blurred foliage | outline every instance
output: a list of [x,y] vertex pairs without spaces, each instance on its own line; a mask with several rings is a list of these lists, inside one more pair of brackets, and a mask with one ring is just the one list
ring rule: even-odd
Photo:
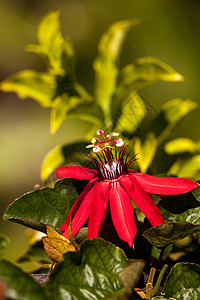
[[[69,37],[64,38],[61,32],[58,10],[54,10],[45,15],[39,25],[37,34],[38,44],[26,46],[27,51],[35,53],[43,57],[47,66],[46,71],[24,70],[16,73],[1,82],[0,87],[3,92],[15,92],[21,98],[31,97],[43,107],[51,109],[50,128],[52,135],[56,132],[65,120],[76,119],[90,122],[90,130],[82,140],[71,140],[66,144],[57,146],[46,155],[42,165],[41,178],[45,182],[58,166],[71,162],[86,164],[80,153],[86,153],[85,146],[100,127],[110,131],[119,131],[126,142],[139,156],[133,168],[143,172],[158,173],[165,173],[183,177],[198,178],[200,170],[199,142],[185,137],[169,140],[170,134],[184,117],[197,108],[197,103],[189,99],[175,98],[165,103],[159,111],[150,116],[149,111],[152,107],[140,93],[141,89],[158,81],[178,82],[183,80],[183,76],[165,63],[153,57],[145,57],[139,58],[121,68],[118,63],[121,49],[129,30],[140,22],[134,18],[113,23],[103,35],[98,43],[98,53],[93,64],[95,81],[93,94],[87,91],[77,79],[76,70],[76,56],[72,42]],[[139,250],[133,253],[141,253],[131,265],[124,252],[118,247],[101,239],[87,240],[81,243],[79,251],[69,251],[69,243],[60,234],[59,227],[64,221],[78,195],[78,193],[69,179],[57,181],[53,188],[47,187],[25,194],[12,203],[5,212],[4,219],[44,232],[48,231],[48,237],[43,238],[46,251],[53,262],[59,262],[50,274],[36,274],[32,277],[15,265],[5,260],[0,261],[0,278],[6,285],[2,287],[4,296],[8,295],[12,299],[68,299],[72,297],[79,299],[103,299],[119,299],[130,296],[134,299],[138,299],[150,289],[150,297],[155,295],[162,280],[166,267],[163,267],[152,292],[153,280],[146,284],[144,277],[140,284],[145,260],[149,260],[150,251],[154,252],[153,257],[160,263],[158,256],[166,248],[165,259],[169,259],[171,255],[179,251],[174,246],[177,241],[183,238],[191,237],[196,246],[194,253],[199,247],[200,240],[198,234],[200,230],[199,209],[199,189],[181,198],[181,210],[177,203],[178,195],[174,199],[164,198],[158,205],[166,222],[158,226],[146,230],[138,224],[139,234],[143,232],[143,237],[136,237],[135,244]],[[176,263],[165,280],[164,290],[165,296],[180,299],[186,297],[199,297],[200,266],[189,263]],[[32,246],[17,263],[22,263],[26,260],[35,260],[41,268],[49,266],[49,260],[38,242]],[[0,246],[1,255],[3,255],[8,244],[8,239],[2,235]],[[181,249],[185,256],[188,251],[184,245]],[[140,294],[136,288],[138,283],[143,289]],[[145,252],[140,251],[144,245],[148,245]],[[164,297],[156,297],[152,299],[168,299]],[[189,197],[193,197],[193,201],[188,201]],[[41,286],[36,281],[46,285]]]
[[[197,107],[196,103],[190,100],[174,99],[164,104],[159,114],[145,124],[148,117],[148,106],[138,93],[140,89],[158,81],[182,81],[183,77],[171,67],[155,58],[149,57],[140,58],[120,69],[118,65],[119,55],[125,38],[131,27],[138,24],[138,20],[129,20],[117,22],[110,26],[100,40],[98,47],[98,54],[94,62],[95,82],[94,95],[90,95],[78,82],[75,70],[76,59],[72,41],[68,38],[63,38],[60,27],[58,10],[48,13],[41,21],[38,28],[38,45],[28,45],[27,50],[41,55],[47,63],[47,73],[38,72],[31,70],[25,70],[11,76],[3,81],[0,86],[3,91],[15,91],[21,98],[31,97],[45,107],[51,107],[51,132],[55,134],[65,119],[77,118],[91,122],[91,130],[84,139],[89,141],[99,127],[119,132],[133,144],[135,152],[139,153],[138,168],[145,173],[150,167],[159,148],[180,120]],[[58,146],[49,153],[43,161],[41,177],[44,182],[55,169],[66,162],[69,154],[77,144],[70,141],[69,145]],[[187,177],[197,177],[200,167],[198,159],[191,157],[183,164],[187,171]],[[185,174],[178,158],[171,167],[170,163],[167,167],[173,175]],[[159,172],[166,172],[166,165],[164,170],[161,165]],[[71,151],[65,151],[69,146]],[[191,168],[186,168],[188,163]]]

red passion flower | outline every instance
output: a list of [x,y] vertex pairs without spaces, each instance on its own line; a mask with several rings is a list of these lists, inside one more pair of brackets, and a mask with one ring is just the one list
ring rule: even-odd
[[[125,240],[131,247],[137,230],[134,219],[134,213],[131,198],[154,227],[165,222],[158,208],[154,202],[150,194],[169,195],[183,194],[197,188],[198,184],[190,179],[186,179],[173,177],[155,177],[129,169],[130,164],[135,160],[135,156],[130,158],[122,139],[116,137],[118,133],[110,133],[106,138],[102,130],[98,130],[97,135],[101,136],[101,139],[97,137],[93,138],[89,147],[93,147],[93,151],[95,155],[88,155],[94,164],[94,169],[76,166],[61,167],[56,170],[56,174],[58,178],[71,178],[87,180],[89,181],[87,185],[77,199],[69,212],[66,222],[60,227],[65,237],[68,237],[68,227],[71,219],[72,235],[75,235],[89,218],[88,229],[88,239],[98,237],[101,227],[105,218],[108,206],[109,205],[113,223],[120,239]],[[117,147],[122,147],[118,152]]]

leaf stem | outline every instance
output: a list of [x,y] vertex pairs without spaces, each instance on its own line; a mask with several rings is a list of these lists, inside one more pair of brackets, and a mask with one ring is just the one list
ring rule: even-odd
[[151,293],[151,297],[153,297],[156,293],[159,287],[162,280],[164,274],[168,266],[169,265],[165,264],[160,272],[159,276],[158,277],[157,281]]

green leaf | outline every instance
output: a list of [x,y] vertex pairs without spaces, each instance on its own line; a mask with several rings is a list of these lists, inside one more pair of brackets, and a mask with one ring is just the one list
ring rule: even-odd
[[55,92],[55,81],[53,76],[49,74],[37,72],[32,70],[25,70],[12,75],[0,83],[0,89],[5,92],[16,92],[20,98],[25,98],[30,97],[37,101],[41,106],[46,107],[51,107],[53,99]]
[[167,223],[167,222],[155,227],[153,227],[147,230],[143,233],[144,237],[154,246],[159,248],[160,247],[164,247],[175,241],[183,238],[195,232],[196,232],[200,231],[200,225],[196,225],[189,223],[185,221],[181,221],[176,223],[170,222],[172,223]]
[[8,237],[4,235],[0,234],[0,257],[2,257],[5,253],[6,250],[10,244],[10,241]]
[[52,263],[52,262],[47,255],[44,249],[44,246],[42,241],[39,241],[30,246],[28,250],[26,251],[24,255],[20,257],[17,261],[18,263],[35,260],[36,262],[45,263]]
[[28,45],[27,50],[37,53],[46,57],[52,70],[54,74],[58,74],[63,75],[66,71],[72,77],[74,77],[75,60],[75,56],[73,47],[70,39],[69,38],[65,40],[63,39],[60,28],[59,15],[59,10],[55,10],[47,13],[42,19],[39,25],[37,34],[39,43],[39,45]]
[[[177,293],[187,289],[194,288],[199,288],[200,280],[200,266],[195,264],[187,263],[177,263],[171,270],[166,280],[164,287],[165,292],[167,297],[172,297]],[[175,298],[178,299],[184,299],[182,298]],[[199,299],[197,298],[190,298],[193,299]],[[186,299],[190,299],[188,298],[183,298]]]
[[20,268],[5,260],[1,261],[0,262],[0,281],[4,281],[6,285],[6,294],[9,299],[14,299],[19,300],[17,299],[30,300],[46,300],[48,299],[42,287],[29,275],[23,272]]
[[144,260],[142,260],[136,259],[138,260],[134,260],[130,265],[123,269],[120,276],[122,282],[126,290],[127,295],[131,295],[132,292],[135,287],[137,287],[137,285],[140,279],[144,268],[146,263]]
[[171,213],[163,208],[162,206],[158,206],[162,215],[166,222],[171,222],[188,221],[186,222],[191,223],[195,225],[196,225],[200,224],[200,207],[192,208],[180,214],[175,214]]
[[176,300],[194,299],[200,299],[200,288],[191,288],[184,290],[175,294],[174,296]]
[[50,280],[45,287],[50,291],[52,298],[57,300],[66,299],[99,299],[99,300],[122,288],[123,286],[120,280],[120,273],[128,264],[127,258],[122,250],[114,245],[101,239],[95,239],[91,240],[86,240],[82,245],[80,251],[76,252],[69,252],[64,255],[64,262],[61,262],[50,277]]
[[169,101],[164,104],[161,109],[160,113],[156,116],[148,127],[148,130],[154,132],[158,140],[159,144],[163,142],[169,134],[170,134],[177,124],[183,118],[193,110],[197,108],[197,103],[189,99],[184,100],[177,98]]
[[63,94],[63,95],[56,98],[52,106],[51,117],[51,133],[55,133],[57,130],[61,125],[66,118],[67,117],[67,113],[72,109],[75,108],[82,103],[83,103],[84,100],[82,98],[78,97],[70,97],[66,94]]
[[192,193],[196,200],[200,202],[200,185],[199,187],[195,189],[192,191],[190,192]]
[[192,157],[187,159],[181,158],[178,159],[171,167],[168,172],[169,174],[178,176],[179,177],[191,178],[192,179],[197,178],[199,177],[200,167],[200,156],[198,155],[193,155]]
[[140,169],[140,171],[145,173],[149,167],[153,160],[156,153],[157,147],[157,140],[153,132],[148,132],[143,142],[141,140],[139,137],[135,137],[134,140],[134,153],[138,153],[140,155],[136,158],[138,158],[137,163]]
[[125,95],[116,95],[113,100],[112,103],[112,116],[113,122],[115,126],[115,131],[124,132],[129,134],[134,132],[139,126],[142,121],[145,117],[146,113],[146,108],[144,103],[142,99],[139,95],[134,92],[132,92]]
[[164,148],[167,153],[167,154],[171,155],[188,152],[189,153],[194,154],[198,152],[199,152],[199,150],[195,142],[192,140],[188,138],[178,138],[174,139],[165,144]]
[[195,102],[189,99],[184,100],[177,98],[172,100],[171,100],[164,104],[162,108],[162,111],[163,109],[167,121],[171,124],[175,124],[179,122],[182,118],[188,114],[188,113],[197,108],[198,104]]
[[133,63],[126,66],[122,69],[119,75],[119,90],[124,89],[129,89],[137,91],[142,88],[157,81],[169,81],[174,82],[181,81],[185,78],[168,65],[165,63],[153,57],[143,57],[135,60]]
[[166,300],[168,299],[162,296],[157,296],[150,299],[155,300]]
[[42,163],[41,170],[41,178],[44,183],[47,179],[56,169],[64,164],[74,162],[75,165],[76,163],[81,161],[86,160],[86,157],[82,154],[87,153],[86,146],[89,144],[84,141],[85,140],[79,140],[81,141],[71,142],[67,144],[57,146],[47,153]]
[[17,199],[8,207],[4,215],[4,219],[24,225],[43,232],[46,232],[46,225],[48,224],[52,225],[56,228],[60,226],[64,223],[69,212],[73,204],[78,197],[78,194],[75,189],[70,179],[65,179],[57,181],[54,188],[45,188],[28,193]]
[[117,62],[122,45],[126,35],[131,26],[138,24],[138,20],[125,20],[112,24],[105,33],[102,37],[99,43],[98,48],[99,53],[97,57],[94,62],[94,67],[96,79],[95,84],[95,97],[96,101],[101,107],[104,112],[106,120],[110,120],[111,116],[110,111],[111,99],[115,89],[116,84],[116,80],[118,73]]

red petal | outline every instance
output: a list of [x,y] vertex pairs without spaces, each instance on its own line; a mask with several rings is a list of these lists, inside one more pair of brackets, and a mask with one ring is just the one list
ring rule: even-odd
[[74,204],[71,209],[67,217],[67,219],[65,223],[61,226],[60,225],[60,229],[64,231],[63,235],[68,238],[68,228],[70,220],[71,218],[72,220],[71,224],[72,230],[72,235],[75,235],[80,229],[86,221],[89,215],[90,209],[91,204],[93,199],[93,195],[95,190],[96,179],[92,179],[87,185]]
[[69,166],[65,167],[62,167],[57,169],[55,172],[58,178],[73,178],[78,179],[89,180],[95,177],[97,173],[95,170],[92,170],[88,168],[76,166]]
[[131,197],[132,199],[138,207],[145,215],[153,226],[156,226],[161,224],[165,222],[158,208],[149,194],[143,190],[142,186],[140,186],[140,185],[134,177],[134,179],[129,176],[131,175],[127,175],[125,176],[121,176],[120,178],[120,182],[121,184]]
[[121,239],[125,241],[131,246],[133,245],[133,241],[137,230],[134,219],[133,207],[132,206],[131,201],[128,194],[124,188],[122,187],[118,181],[113,181],[115,182],[111,182],[111,187],[109,197],[111,214],[113,223],[118,234],[120,238]]
[[96,186],[95,195],[95,199],[92,204],[89,218],[88,231],[88,238],[91,239],[97,237],[98,237],[101,227],[105,218],[108,205],[108,201],[110,182],[108,181],[97,182],[99,183]]
[[164,195],[174,195],[186,193],[198,187],[198,183],[193,181],[189,179],[173,177],[160,177],[150,176],[146,174],[137,172],[133,172],[129,169],[129,174],[134,178],[136,178],[139,183],[144,190],[149,193],[159,194]]

